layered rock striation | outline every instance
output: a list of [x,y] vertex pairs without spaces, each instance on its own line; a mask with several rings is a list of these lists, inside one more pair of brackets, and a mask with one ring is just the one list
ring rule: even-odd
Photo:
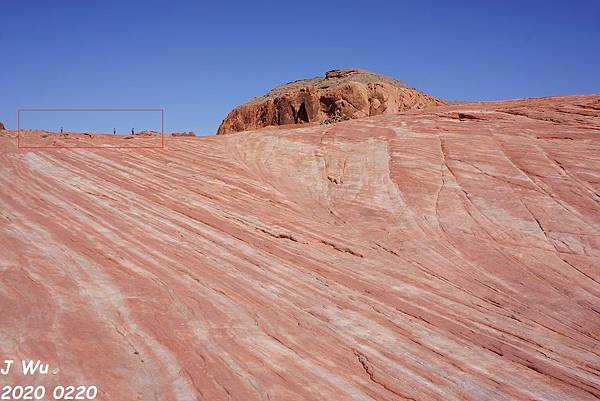
[[[15,138],[0,137],[0,343],[4,359],[45,361],[53,373],[39,378],[44,385],[97,385],[103,400],[253,400],[367,401],[496,400],[597,401],[600,396],[600,138],[600,95],[445,106],[323,125],[212,137],[166,138],[166,149],[17,150]],[[5,384],[31,384],[17,373],[2,377]]]
[[265,95],[254,99],[230,112],[219,127],[217,134],[225,134],[271,126],[311,123],[328,123],[414,109],[422,109],[430,106],[441,105],[442,101],[411,88],[399,81],[392,78],[358,69],[330,70],[326,76],[292,82],[275,88]]

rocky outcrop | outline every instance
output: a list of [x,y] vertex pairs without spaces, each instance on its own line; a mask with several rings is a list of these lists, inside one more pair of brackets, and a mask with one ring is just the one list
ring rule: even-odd
[[3,123],[1,121],[0,124],[0,131],[3,130],[5,130],[6,129]]
[[[192,131],[185,131],[183,132],[173,132],[165,134],[174,137],[178,137],[185,136],[192,137],[197,135]],[[150,130],[145,130],[134,134],[134,135],[147,136],[158,136],[162,135],[161,132]]]
[[[28,378],[19,373],[2,376],[2,385],[97,385],[100,400],[389,401],[493,400],[598,401],[600,394],[600,227],[598,135],[600,127],[600,95],[447,106],[349,121],[342,124],[259,130],[245,134],[194,138],[168,138],[164,150],[19,151],[14,138],[0,138],[0,262],[1,360],[43,360],[53,374]],[[154,138],[123,139],[109,134],[105,140],[118,144]]]
[[430,106],[441,105],[442,101],[411,88],[392,78],[358,69],[330,70],[325,77],[317,77],[312,79],[296,81],[277,87],[264,96],[255,99],[231,111],[219,127],[217,134],[225,134],[271,126],[310,123],[329,123],[413,109],[422,109]]
[[139,136],[144,136],[148,137],[153,136],[160,136],[161,134],[162,133],[157,131],[151,130],[141,130],[143,131],[134,132],[134,134],[132,135]]
[[197,135],[192,131],[186,131],[184,132],[172,132],[170,135],[173,137],[194,137]]

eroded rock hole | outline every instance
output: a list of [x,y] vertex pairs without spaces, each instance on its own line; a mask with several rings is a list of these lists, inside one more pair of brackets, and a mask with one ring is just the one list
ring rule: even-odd
[[306,107],[304,102],[303,101],[298,111],[296,124],[297,123],[300,122],[308,123],[309,121],[309,117],[307,112]]
[[294,122],[295,124],[302,123],[308,123],[309,121],[308,113],[307,113],[305,104],[303,101],[297,112],[293,105],[290,105]]

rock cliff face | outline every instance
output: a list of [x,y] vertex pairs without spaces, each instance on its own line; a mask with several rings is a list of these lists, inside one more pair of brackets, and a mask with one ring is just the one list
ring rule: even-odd
[[264,96],[255,99],[233,110],[224,120],[218,130],[217,135],[260,128],[268,126],[310,123],[326,123],[415,109],[420,109],[444,103],[440,100],[417,91],[392,78],[358,69],[328,71],[325,77],[296,81],[277,87]]
[[[255,131],[242,135],[166,138],[166,149],[17,150],[15,138],[0,137],[0,346],[3,359],[43,360],[53,373],[40,378],[47,385],[97,385],[103,400],[184,400],[371,401],[494,400],[597,401],[600,396],[600,157],[600,95],[445,106],[325,125]],[[17,373],[3,377],[3,384],[26,384]]]
[[0,130],[5,130],[5,127],[3,123],[1,121],[0,123]]

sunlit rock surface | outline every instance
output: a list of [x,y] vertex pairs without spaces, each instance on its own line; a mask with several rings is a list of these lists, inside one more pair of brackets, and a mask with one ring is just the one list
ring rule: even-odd
[[165,149],[68,149],[17,150],[14,134],[0,136],[0,351],[4,359],[40,359],[50,364],[51,374],[33,379],[12,375],[3,378],[9,384],[98,385],[100,400],[597,400],[600,395],[600,95],[447,106],[420,111],[295,129],[275,129],[216,137],[166,138]]
[[232,110],[222,122],[217,132],[220,135],[272,126],[279,126],[305,124],[325,124],[383,114],[392,114],[408,110],[416,110],[445,104],[445,102],[408,86],[394,78],[360,69],[329,70],[324,76],[290,82],[276,87],[264,95],[256,98]]

